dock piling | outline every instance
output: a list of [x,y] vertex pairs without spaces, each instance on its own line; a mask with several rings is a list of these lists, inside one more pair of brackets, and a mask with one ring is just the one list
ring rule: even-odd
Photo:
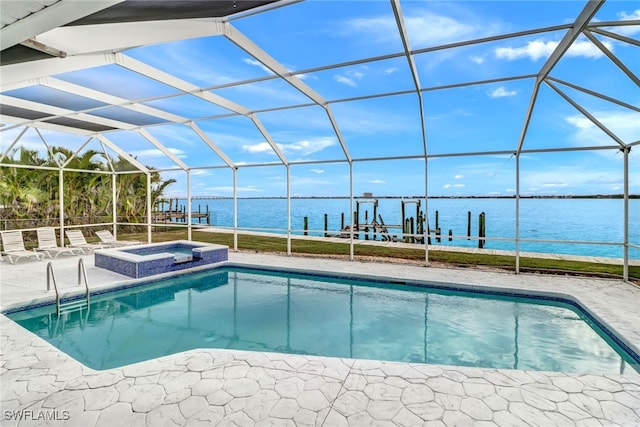
[[324,237],[328,237],[328,215],[326,212],[324,215]]
[[479,216],[478,243],[478,248],[484,248],[485,244],[486,231],[485,224],[485,214],[483,211]]

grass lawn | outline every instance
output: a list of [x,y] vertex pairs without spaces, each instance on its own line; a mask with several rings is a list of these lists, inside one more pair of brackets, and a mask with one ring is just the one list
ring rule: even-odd
[[[555,260],[520,256],[520,270],[526,272],[536,272],[622,278],[624,268],[619,265],[577,261]],[[488,267],[515,271],[515,256],[483,254],[462,252],[442,251],[429,249],[429,262],[435,266],[478,267]],[[390,262],[423,262],[425,257],[423,246],[418,245],[414,248],[367,245],[355,245],[354,254],[356,259],[373,259]],[[339,243],[312,239],[300,239],[292,238],[291,249],[293,254],[304,255],[340,257],[349,258],[349,242]],[[258,252],[287,253],[286,237],[238,234],[238,249]],[[233,233],[215,233],[192,230],[192,240],[227,245],[233,248]],[[153,230],[152,241],[157,242],[187,239],[187,230],[174,228],[169,231]],[[629,278],[636,282],[640,282],[640,266],[629,266]],[[146,234],[136,234],[120,235],[119,238],[146,240]]]

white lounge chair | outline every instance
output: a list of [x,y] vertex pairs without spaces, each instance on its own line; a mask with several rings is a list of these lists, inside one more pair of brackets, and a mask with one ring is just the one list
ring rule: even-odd
[[95,233],[104,245],[108,245],[112,247],[118,247],[136,245],[143,243],[139,241],[131,241],[117,240],[110,231],[106,230],[101,230],[95,232]]
[[83,251],[79,248],[70,248],[60,247],[57,242],[55,230],[53,227],[44,227],[36,229],[38,240],[38,246],[37,250],[45,253],[51,258],[56,258],[60,254],[65,254],[78,255]]
[[69,241],[69,245],[66,247],[72,248],[76,248],[80,249],[84,254],[86,249],[90,253],[97,249],[103,249],[107,246],[97,243],[88,243],[85,238],[81,230],[65,230],[66,235]]
[[2,254],[7,257],[12,264],[14,264],[21,258],[28,258],[35,257],[38,261],[45,255],[32,251],[27,251],[24,246],[23,236],[21,231],[5,231],[0,233],[0,237],[2,241],[3,249]]

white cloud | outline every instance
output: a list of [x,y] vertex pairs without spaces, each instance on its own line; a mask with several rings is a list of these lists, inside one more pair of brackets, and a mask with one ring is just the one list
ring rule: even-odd
[[484,57],[473,55],[469,57],[470,60],[475,63],[479,65],[480,64],[484,63]]
[[[536,61],[542,58],[546,59],[558,47],[559,41],[545,41],[538,39],[539,40],[529,41],[525,46],[517,47],[499,47],[494,50],[495,56],[499,59],[505,59],[509,61],[525,58],[527,57],[532,60]],[[576,57],[597,58],[604,56],[603,52],[594,45],[589,40],[576,40],[568,50],[566,56]],[[613,51],[613,43],[606,41],[603,44],[611,51]]]
[[350,32],[355,32],[366,33],[370,36],[374,36],[377,42],[393,39],[397,33],[397,27],[394,20],[385,16],[370,18],[358,18],[349,20],[343,28],[348,30]]
[[209,170],[199,169],[192,169],[191,171],[191,175],[194,176],[200,176],[209,175],[211,174]]
[[[567,52],[568,56],[578,57],[597,58],[601,57],[605,54],[601,50],[588,40],[583,40],[574,42]],[[604,41],[603,44],[609,51],[614,51],[614,45],[609,41]]]
[[259,61],[251,58],[245,58],[243,61],[248,64],[256,66],[260,68],[268,74],[274,74],[271,70]]
[[447,16],[437,15],[426,11],[419,16],[411,16],[405,18],[408,33],[413,45],[435,45],[472,38],[478,33],[483,31],[482,25],[471,25],[460,22],[453,18]]
[[[629,111],[591,111],[592,115],[601,123],[625,143],[630,143],[638,140],[640,133],[638,125],[640,120],[640,116],[637,112]],[[573,115],[565,118],[566,122],[575,127],[575,131],[573,138],[577,145],[608,145],[616,143],[590,120],[586,117],[582,115]]]
[[621,20],[640,20],[640,9],[638,9],[630,13],[622,12],[621,12],[617,15],[619,16]]
[[[147,149],[143,150],[139,150],[131,151],[129,154],[134,157],[147,158],[162,158],[167,156],[163,152],[158,149]],[[188,156],[182,150],[175,148],[167,148],[170,152],[179,158],[185,158]]]
[[446,184],[442,187],[446,189],[453,188],[464,188],[467,186],[464,184]]
[[322,169],[313,168],[315,169],[310,169],[309,171],[313,173],[320,174],[322,174],[326,171]]
[[399,71],[400,70],[396,67],[392,67],[385,69],[384,72],[385,75],[389,75]]
[[534,61],[539,59],[548,57],[558,45],[558,42],[551,42],[553,41],[546,42],[538,40],[527,42],[526,46],[514,48],[512,47],[502,47],[496,48],[494,52],[496,57],[500,59],[514,60],[519,59],[524,57],[528,57]]
[[587,181],[586,180],[587,183],[604,184],[621,184],[623,183],[623,179],[621,175],[619,176],[607,176],[601,175]]
[[370,180],[369,183],[374,184],[386,184],[386,181],[377,179],[378,180]]
[[303,140],[289,144],[278,144],[284,153],[294,153],[300,155],[309,155],[323,150],[331,146],[335,145],[337,141],[335,137],[319,137],[311,140]]
[[256,153],[273,152],[273,148],[266,142],[262,142],[257,144],[251,145],[243,145],[242,148],[245,151],[254,154]]
[[[307,155],[321,151],[328,147],[335,145],[337,141],[335,137],[320,137],[310,140],[302,140],[288,144],[277,144],[280,149],[286,154]],[[249,144],[243,145],[242,149],[247,152],[252,154],[261,153],[273,153],[271,146],[266,142],[261,142],[261,143],[250,145]]]
[[[631,25],[629,26],[620,26],[611,28],[607,28],[608,30],[622,35],[631,36],[635,35],[640,32],[640,26],[636,25]],[[618,14],[619,18],[622,20],[640,20],[640,8],[630,13],[622,12]]]
[[454,179],[459,180],[459,179],[463,179],[464,177],[464,175],[460,174],[458,174],[454,176]]
[[501,86],[488,93],[489,97],[494,98],[507,97],[514,96],[518,93],[517,90],[513,90],[509,91],[505,87]]
[[341,75],[334,75],[334,79],[338,82],[351,86],[355,87],[357,85],[355,81],[361,79],[365,77],[365,73],[361,71],[353,69],[343,71],[345,72]]
[[544,188],[565,188],[569,186],[568,184],[564,183],[546,183],[542,184],[543,189]]
[[355,82],[350,78],[340,75],[334,75],[334,79],[339,83],[354,87],[357,86]]

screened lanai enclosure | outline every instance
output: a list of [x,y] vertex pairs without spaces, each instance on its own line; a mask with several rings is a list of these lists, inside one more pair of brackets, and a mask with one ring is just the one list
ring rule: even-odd
[[[640,255],[640,161],[635,148],[640,142],[640,9],[636,3],[615,1],[439,1],[101,0],[2,0],[0,135],[0,165],[3,210],[18,199],[27,218],[30,203],[44,203],[62,238],[65,228],[101,225],[117,231],[133,225],[145,227],[149,241],[155,227],[187,226],[190,239],[197,199],[214,198],[228,200],[232,218],[224,226],[235,233],[256,227],[242,221],[247,216],[269,216],[278,221],[264,229],[286,235],[290,254],[292,236],[302,234],[299,199],[342,200],[347,223],[328,227],[349,242],[353,259],[358,206],[374,198],[394,197],[397,206],[419,207],[431,223],[410,233],[423,244],[426,264],[430,261],[426,235],[433,226],[433,212],[442,200],[465,200],[452,208],[465,220],[472,200],[500,200],[495,212],[505,214],[505,226],[486,236],[487,247],[506,240],[515,254],[517,272],[524,244],[541,243],[552,253],[556,244],[581,245],[588,256],[591,247],[606,246],[623,262],[626,280],[629,263]],[[101,193],[108,202],[106,216],[74,218],[74,210],[90,192]],[[157,222],[158,200],[181,199],[187,216],[184,224]],[[34,193],[13,178],[23,171],[36,171],[50,186]],[[541,200],[596,198],[596,204],[576,204],[560,212],[541,208]],[[284,207],[276,213],[243,212],[248,198],[265,199]],[[142,204],[142,216],[122,221],[133,204]],[[134,180],[142,191],[127,195],[120,183]],[[607,219],[594,224],[581,222],[601,209]]]

